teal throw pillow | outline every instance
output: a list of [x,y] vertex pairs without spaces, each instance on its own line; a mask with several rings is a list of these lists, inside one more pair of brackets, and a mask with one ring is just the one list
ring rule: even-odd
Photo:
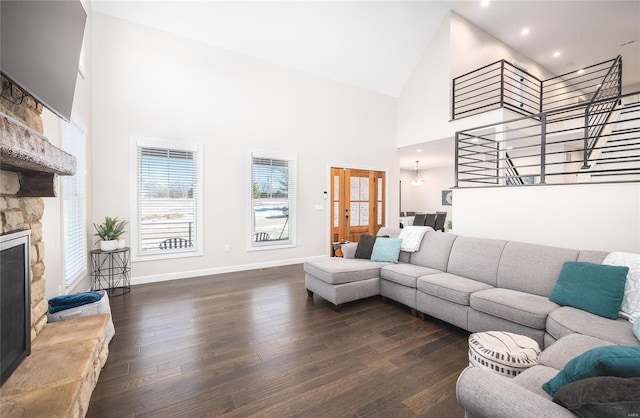
[[623,300],[628,267],[605,265],[583,262],[564,262],[556,284],[549,297],[551,301],[563,306],[571,306],[610,319],[616,319]]
[[402,240],[403,239],[397,238],[386,238],[378,237],[375,242],[371,256],[371,261],[387,262],[396,263],[398,262]]
[[637,339],[640,341],[640,318],[637,318],[635,322],[633,327],[633,331]]
[[556,392],[569,383],[588,378],[600,376],[607,376],[627,378],[640,377],[640,345],[636,346],[617,346],[613,345],[594,348],[576,357],[568,362],[563,369],[554,377],[541,387],[551,396],[555,396]]

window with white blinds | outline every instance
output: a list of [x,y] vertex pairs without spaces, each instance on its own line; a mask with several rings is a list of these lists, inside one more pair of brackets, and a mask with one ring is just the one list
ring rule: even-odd
[[85,133],[75,124],[69,122],[62,125],[62,149],[76,157],[76,173],[72,176],[61,176],[61,182],[63,254],[64,259],[63,270],[65,285],[67,288],[87,273],[87,243],[86,220],[86,197],[85,190],[86,180],[85,173],[86,169],[85,146]]
[[274,155],[254,153],[251,159],[251,227],[250,248],[270,248],[276,246],[290,246],[295,245],[295,212],[296,190],[295,186],[296,174],[296,163],[295,156],[286,154],[278,154]]
[[165,141],[139,140],[136,147],[136,181],[135,212],[132,216],[133,243],[136,256],[190,256],[202,254],[202,181],[201,166],[202,162],[201,147],[197,145],[178,143],[169,143]]

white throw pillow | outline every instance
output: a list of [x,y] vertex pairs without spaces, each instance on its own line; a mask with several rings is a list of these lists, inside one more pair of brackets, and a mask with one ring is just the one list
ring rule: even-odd
[[420,247],[421,242],[425,233],[429,230],[434,231],[433,228],[425,226],[408,226],[403,228],[398,238],[402,238],[401,250],[407,252],[417,252]]
[[621,306],[619,316],[623,317],[634,323],[640,316],[640,254],[636,254],[621,252],[612,252],[606,256],[602,263],[603,264],[619,266],[625,266],[629,268],[625,285],[624,297]]

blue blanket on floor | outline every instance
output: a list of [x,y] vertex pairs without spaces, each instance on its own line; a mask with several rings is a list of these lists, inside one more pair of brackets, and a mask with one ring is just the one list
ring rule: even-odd
[[49,313],[53,313],[72,308],[99,301],[102,297],[98,292],[83,292],[75,294],[63,295],[49,299]]

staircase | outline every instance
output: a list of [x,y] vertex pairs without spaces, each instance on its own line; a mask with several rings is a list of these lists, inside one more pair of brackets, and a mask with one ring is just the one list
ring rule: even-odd
[[634,101],[624,104],[618,114],[618,118],[611,126],[610,133],[601,136],[602,143],[594,148],[594,152],[588,161],[593,163],[589,166],[590,176],[598,181],[615,181],[622,177],[629,181],[640,181],[640,101],[636,97]]

